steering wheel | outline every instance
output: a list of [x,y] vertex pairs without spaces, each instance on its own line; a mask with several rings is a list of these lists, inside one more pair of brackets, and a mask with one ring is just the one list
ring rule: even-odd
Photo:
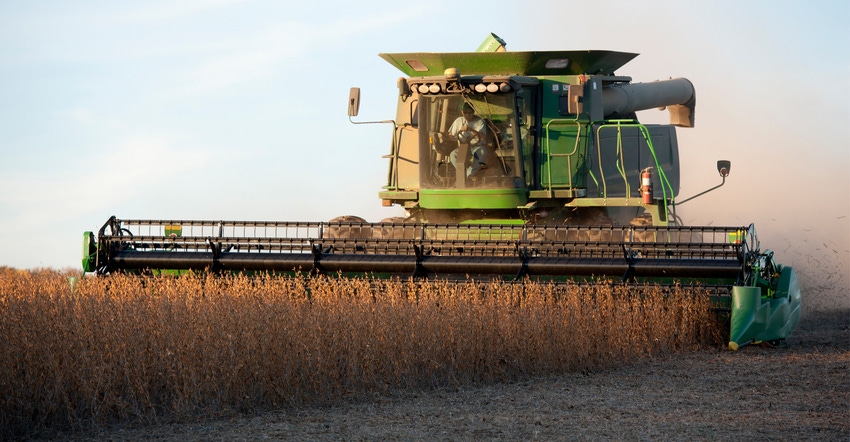
[[458,141],[462,143],[473,145],[477,145],[480,141],[479,134],[475,132],[468,130],[458,132],[457,137]]

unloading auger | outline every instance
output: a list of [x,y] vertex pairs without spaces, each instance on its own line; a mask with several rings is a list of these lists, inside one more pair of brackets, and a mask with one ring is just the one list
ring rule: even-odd
[[[784,342],[800,319],[801,295],[794,269],[775,262],[772,251],[761,251],[754,226],[682,226],[675,208],[695,197],[679,200],[679,158],[675,127],[694,127],[695,91],[688,79],[677,79],[641,84],[613,72],[638,54],[604,51],[506,52],[502,40],[491,34],[477,52],[380,54],[407,75],[397,81],[398,101],[396,119],[376,122],[391,125],[393,133],[386,187],[378,193],[385,206],[402,206],[407,216],[373,224],[356,217],[343,217],[327,222],[128,220],[111,217],[97,233],[83,233],[83,270],[103,275],[116,272],[171,274],[188,271],[352,274],[436,279],[497,278],[516,280],[587,281],[603,278],[629,284],[694,284],[709,288],[719,310],[730,313],[730,349],[754,342]],[[637,121],[636,111],[662,107],[670,111],[671,124],[644,125]],[[358,115],[360,92],[352,87],[348,105],[350,118]],[[722,182],[707,192],[722,186],[732,166],[729,160],[716,163]]]

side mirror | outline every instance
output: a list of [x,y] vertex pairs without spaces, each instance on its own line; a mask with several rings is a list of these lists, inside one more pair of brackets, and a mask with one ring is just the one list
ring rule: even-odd
[[719,173],[722,178],[722,182],[718,185],[713,187],[698,194],[683,200],[674,202],[676,206],[680,205],[695,198],[703,195],[724,185],[725,184],[725,180],[729,173],[731,166],[731,161],[727,160],[717,160],[717,169]]
[[352,117],[356,117],[359,113],[360,95],[360,87],[351,87],[349,94],[348,107],[348,111],[349,121],[353,124],[363,124],[386,123],[392,123],[395,127],[395,121],[391,120],[371,121],[357,122],[352,120]]
[[351,87],[350,90],[348,105],[348,116],[351,117],[357,116],[359,112],[360,91],[360,87]]
[[724,178],[728,176],[731,168],[731,161],[727,160],[718,160],[717,163],[717,167],[718,171],[720,174],[720,176]]

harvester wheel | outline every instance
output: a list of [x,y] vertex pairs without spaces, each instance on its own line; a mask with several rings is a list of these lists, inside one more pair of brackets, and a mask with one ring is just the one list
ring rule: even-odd
[[418,234],[417,229],[414,224],[414,220],[411,218],[398,216],[382,219],[380,223],[384,224],[380,231],[373,230],[373,237],[383,239],[414,239],[419,237]]
[[[652,242],[656,240],[654,231],[647,231],[639,230],[635,231],[632,238],[626,238],[627,241],[640,242]],[[636,217],[629,222],[630,226],[640,227],[645,226],[653,226],[652,214],[646,213]]]
[[372,237],[372,231],[371,227],[365,227],[357,225],[367,223],[367,221],[361,217],[350,215],[346,215],[333,218],[328,223],[328,228],[326,232],[326,237],[331,238],[356,239],[368,239]]

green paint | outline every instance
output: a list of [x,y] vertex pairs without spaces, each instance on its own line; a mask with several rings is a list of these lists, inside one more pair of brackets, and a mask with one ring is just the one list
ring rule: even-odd
[[745,345],[766,342],[780,342],[788,338],[799,322],[801,310],[801,292],[795,271],[790,267],[784,267],[776,284],[773,288],[759,287],[748,287],[734,286],[732,292],[729,348],[735,350]]
[[527,203],[527,190],[519,188],[510,188],[488,189],[469,188],[467,189],[423,189],[419,191],[420,206],[427,209],[514,209]]
[[82,254],[82,267],[84,272],[93,272],[96,270],[97,248],[93,233],[89,231],[83,233]]

